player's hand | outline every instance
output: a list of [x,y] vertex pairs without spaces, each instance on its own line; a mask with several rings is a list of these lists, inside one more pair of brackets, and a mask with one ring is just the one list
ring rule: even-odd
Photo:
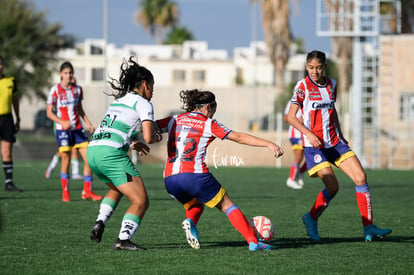
[[94,126],[93,125],[89,125],[88,128],[90,134],[93,134],[95,130]]
[[274,157],[278,158],[279,157],[283,155],[284,153],[283,149],[279,146],[275,144],[272,144],[272,146],[270,148],[272,151],[274,155]]
[[158,142],[162,141],[162,136],[160,132],[156,131],[155,133],[154,131],[153,139],[156,141],[154,142]]
[[147,155],[150,151],[150,149],[148,145],[144,143],[139,141],[132,142],[131,149],[136,150],[139,154],[140,155]]
[[309,134],[308,136],[307,134],[307,137],[309,141],[312,146],[312,147],[317,148],[321,147],[322,146],[322,142],[321,141],[317,136],[313,134]]
[[63,120],[61,124],[63,129],[65,130],[69,130],[71,128],[71,124],[69,120]]

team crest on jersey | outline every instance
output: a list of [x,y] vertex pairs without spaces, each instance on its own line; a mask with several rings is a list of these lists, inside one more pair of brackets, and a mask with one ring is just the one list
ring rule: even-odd
[[335,100],[336,99],[335,96],[335,92],[334,94],[332,85],[329,85],[328,87],[328,91],[329,97],[331,100]]
[[305,91],[302,89],[297,89],[295,95],[296,97],[303,98],[305,97]]
[[317,154],[315,155],[314,156],[314,161],[315,163],[319,163],[323,160],[322,159],[321,155]]

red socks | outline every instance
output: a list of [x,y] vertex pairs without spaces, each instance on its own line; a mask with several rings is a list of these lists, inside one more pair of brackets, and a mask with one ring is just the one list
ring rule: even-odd
[[360,212],[363,225],[364,226],[370,225],[373,224],[373,220],[372,205],[371,198],[368,186],[369,185],[365,184],[360,186],[355,186],[356,196],[357,202]]
[[328,207],[329,203],[333,197],[328,193],[326,189],[324,189],[319,193],[313,206],[310,211],[310,216],[315,220],[317,220],[326,208]]
[[197,224],[200,218],[202,213],[203,213],[204,207],[199,205],[195,206],[194,206],[188,209],[186,209],[186,218],[188,218],[192,220],[195,225]]
[[232,205],[226,212],[226,214],[229,220],[235,229],[238,230],[248,243],[253,242],[256,244],[258,242],[254,231],[252,227],[250,225],[246,218],[241,211],[236,205]]

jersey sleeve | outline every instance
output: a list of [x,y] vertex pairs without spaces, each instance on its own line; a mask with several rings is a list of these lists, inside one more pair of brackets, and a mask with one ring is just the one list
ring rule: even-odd
[[302,81],[300,81],[295,85],[293,93],[291,100],[291,103],[297,104],[302,107],[305,97],[305,88],[303,85]]
[[155,123],[158,128],[161,132],[161,133],[165,133],[168,132],[168,126],[170,122],[173,117],[171,116],[161,119],[155,121]]
[[230,134],[232,130],[226,127],[225,125],[214,119],[213,118],[211,125],[211,131],[214,136],[219,138],[222,140],[226,139],[229,134]]
[[137,110],[139,114],[141,121],[145,121],[149,120],[150,121],[154,121],[154,113],[153,106],[151,102],[145,102],[148,104],[144,104],[137,106]]
[[57,101],[57,90],[56,86],[53,86],[50,90],[48,95],[47,102],[48,105],[56,105]]

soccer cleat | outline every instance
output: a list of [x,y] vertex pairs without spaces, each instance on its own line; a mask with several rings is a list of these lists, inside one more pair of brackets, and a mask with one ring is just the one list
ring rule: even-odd
[[71,177],[71,179],[75,180],[79,180],[83,179],[83,176],[79,174],[72,174]]
[[311,217],[309,212],[302,217],[302,220],[306,228],[307,234],[311,240],[318,241],[320,240],[320,237],[318,231],[318,224],[316,220],[315,220]]
[[186,234],[186,237],[187,241],[191,247],[195,249],[199,249],[200,247],[199,239],[198,234],[196,227],[196,226],[191,219],[187,218],[182,223],[182,227],[184,230]]
[[364,227],[364,237],[366,242],[372,241],[374,237],[377,237],[382,238],[391,233],[392,233],[392,229],[382,229],[373,224],[372,224]]
[[49,167],[48,167],[45,172],[45,178],[48,179],[51,177],[53,170],[54,169],[52,169]]
[[297,183],[302,189],[304,185],[303,174],[298,172],[297,175],[296,180],[297,178]]
[[69,191],[63,191],[62,196],[62,201],[65,202],[70,202],[70,195]]
[[23,190],[19,188],[18,188],[12,183],[7,183],[4,188],[5,191],[12,192],[23,192]]
[[99,243],[101,241],[102,237],[105,227],[105,225],[102,220],[98,220],[100,221],[96,221],[96,222],[92,229],[90,234],[90,238],[91,240]]
[[83,191],[82,194],[82,199],[86,200],[88,199],[92,199],[94,201],[98,201],[102,200],[102,196],[96,194],[92,191],[87,192]]
[[304,187],[301,185],[297,183],[299,182],[296,182],[296,181],[289,178],[288,178],[286,182],[286,184],[289,188],[296,189],[301,189]]
[[146,250],[146,248],[145,248],[133,243],[129,240],[121,240],[118,238],[116,242],[112,245],[113,250],[126,250],[135,251],[142,250]]
[[258,243],[250,242],[249,245],[249,251],[267,250],[271,250],[275,249],[274,246],[258,241]]

